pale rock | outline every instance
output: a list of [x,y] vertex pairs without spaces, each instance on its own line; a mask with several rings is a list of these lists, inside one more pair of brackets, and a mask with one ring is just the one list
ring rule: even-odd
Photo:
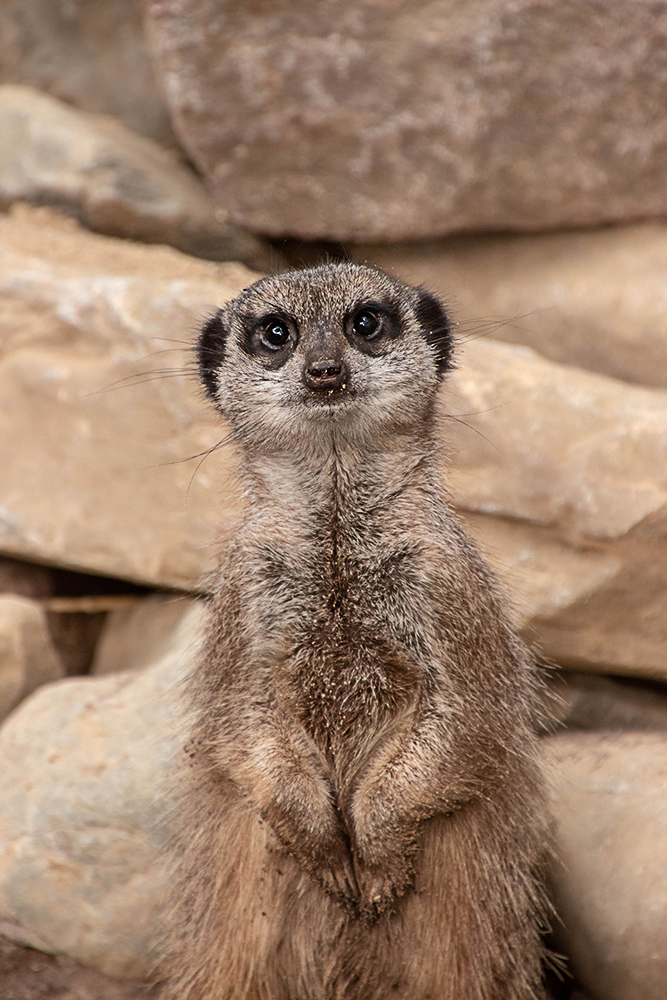
[[410,239],[458,231],[541,230],[658,216],[667,213],[667,122],[663,113],[667,96],[667,12],[662,4],[584,0],[576,4],[521,0],[363,0],[343,4],[320,0],[282,5],[249,5],[239,0],[155,0],[147,6],[149,37],[161,70],[176,132],[235,220],[259,232],[314,238],[372,240]]
[[495,339],[528,345],[551,359],[645,385],[667,388],[667,288],[664,278],[667,268],[667,224],[658,221],[589,231],[520,235],[461,236],[427,242],[396,245],[347,247],[353,258],[372,263],[411,283],[422,284],[441,295],[448,304],[461,341],[490,334]]
[[163,143],[176,144],[160,82],[156,78],[145,43],[141,7],[135,0],[30,0],[4,0],[0,13],[0,83],[22,84],[35,87],[83,110],[117,116],[132,129]]
[[96,676],[140,669],[174,649],[184,656],[196,641],[201,627],[202,602],[182,595],[155,594],[143,599],[130,607],[113,611],[108,616],[98,643],[91,671]]
[[466,509],[555,528],[573,539],[619,540],[648,519],[667,515],[667,392],[635,386],[548,361],[530,349],[489,340],[467,343],[450,380],[449,398],[443,409],[443,432],[454,460],[448,479],[458,503]]
[[187,649],[172,647],[150,669],[95,678],[69,678],[41,689],[9,716],[0,731],[0,925],[19,927],[14,936],[55,952],[63,952],[110,975],[146,980],[153,973],[162,934],[166,887],[165,846],[169,833],[170,774],[183,746],[178,703],[194,651],[193,644]]
[[275,257],[258,238],[226,223],[224,209],[216,208],[199,179],[172,154],[153,141],[135,133],[117,119],[76,110],[50,96],[25,86],[0,85],[0,206],[5,209],[17,200],[59,208],[91,229],[110,235],[172,245],[184,252],[214,260],[239,260],[257,269],[269,269]]
[[213,408],[205,403],[194,373],[191,349],[202,321],[257,277],[241,265],[206,263],[163,247],[146,247],[91,234],[49,211],[25,207],[0,220],[0,454],[3,473],[0,483],[0,551],[19,557],[161,586],[194,587],[213,559],[213,542],[231,516],[235,504],[229,451],[222,449],[203,460],[226,433]]
[[550,784],[556,858],[551,871],[551,890],[561,922],[555,924],[560,946],[569,956],[576,975],[595,1000],[663,1000],[667,975],[667,733],[566,733],[542,741],[545,769]]
[[451,382],[451,391],[442,408],[443,434],[452,460],[444,478],[472,531],[514,598],[517,618],[527,637],[551,660],[574,669],[667,679],[667,392],[639,387],[551,362],[527,348],[485,340],[467,344]]
[[42,685],[60,679],[64,674],[64,667],[50,637],[45,614],[38,602],[16,595],[0,594],[0,721],[4,718],[27,696]]
[[[0,437],[4,475],[0,483],[0,551],[163,587],[194,589],[215,564],[215,539],[232,527],[240,502],[233,476],[234,458],[227,444],[206,456],[228,433],[222,421],[202,395],[188,350],[204,317],[256,277],[242,266],[205,264],[164,248],[139,247],[81,232],[73,223],[27,208],[0,222]],[[441,434],[451,461],[442,473],[453,499],[513,597],[518,624],[545,656],[572,669],[667,679],[667,394],[552,362],[527,348],[480,339],[465,346],[443,401]]]

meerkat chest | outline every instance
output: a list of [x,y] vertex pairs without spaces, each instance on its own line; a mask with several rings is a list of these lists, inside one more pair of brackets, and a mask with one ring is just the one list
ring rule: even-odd
[[292,710],[316,739],[326,744],[350,737],[360,728],[380,725],[415,701],[423,671],[423,660],[428,657],[428,642],[420,609],[422,605],[419,583],[419,550],[404,543],[375,547],[369,552],[340,543],[334,552],[324,546],[302,550],[271,544],[257,553],[256,573],[252,588],[263,615],[262,633],[270,640],[275,657],[274,674]]

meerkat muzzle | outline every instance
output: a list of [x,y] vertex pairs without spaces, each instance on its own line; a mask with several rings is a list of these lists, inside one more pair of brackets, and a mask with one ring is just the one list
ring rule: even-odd
[[303,371],[303,380],[308,387],[317,391],[329,391],[341,388],[348,378],[348,371],[345,362],[331,359],[325,359],[311,364]]

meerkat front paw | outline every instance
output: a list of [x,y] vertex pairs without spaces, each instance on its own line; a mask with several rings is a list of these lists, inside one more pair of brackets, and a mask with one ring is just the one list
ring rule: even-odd
[[402,855],[393,859],[386,858],[381,865],[366,867],[360,864],[355,865],[356,882],[359,888],[358,909],[359,915],[370,923],[384,914],[392,911],[396,902],[413,884],[414,874],[412,858]]

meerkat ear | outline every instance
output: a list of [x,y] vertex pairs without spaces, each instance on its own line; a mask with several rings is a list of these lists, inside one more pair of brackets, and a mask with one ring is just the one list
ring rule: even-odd
[[425,339],[434,350],[436,365],[438,373],[441,377],[452,367],[453,342],[450,323],[443,304],[431,293],[423,289],[417,289],[418,298],[415,310],[416,316],[422,328]]
[[196,349],[200,375],[208,393],[213,399],[217,400],[216,392],[218,387],[216,373],[224,359],[228,331],[222,320],[223,310],[219,311],[206,321],[199,336]]

